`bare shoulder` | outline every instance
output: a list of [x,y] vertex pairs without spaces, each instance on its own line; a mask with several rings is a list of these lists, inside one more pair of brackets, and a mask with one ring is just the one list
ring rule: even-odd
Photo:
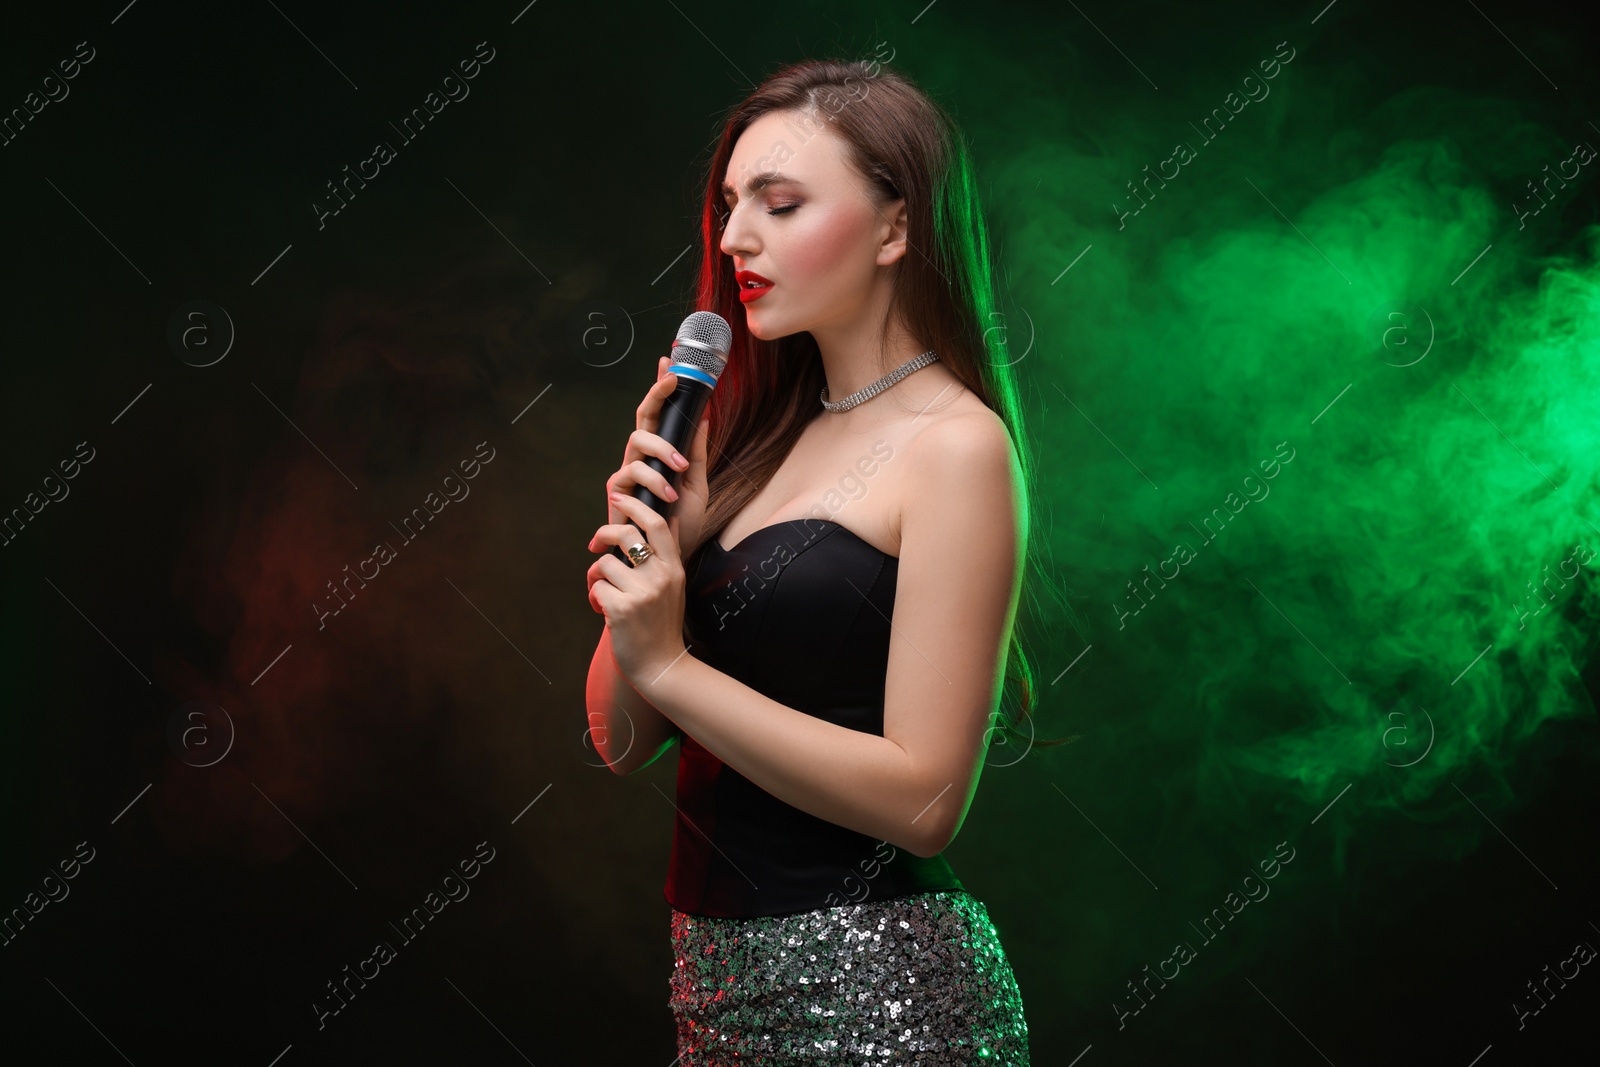
[[970,402],[943,414],[914,436],[910,444],[907,464],[915,481],[925,486],[929,479],[945,480],[951,477],[981,478],[1014,473],[1019,469],[1015,448],[1009,431],[999,415],[975,397],[969,397]]
[[998,448],[1011,449],[1011,434],[1005,428],[1005,424],[995,411],[972,394],[966,394],[959,403],[930,421],[912,440],[912,455],[923,447],[931,451],[969,448],[973,450],[994,450]]
[[970,397],[971,403],[945,413],[915,436],[907,449],[907,496],[902,502],[901,535],[912,525],[961,524],[960,515],[983,516],[986,526],[1003,539],[1008,519],[1012,534],[1019,534],[1024,521],[1021,465],[1010,432],[999,415],[975,397]]

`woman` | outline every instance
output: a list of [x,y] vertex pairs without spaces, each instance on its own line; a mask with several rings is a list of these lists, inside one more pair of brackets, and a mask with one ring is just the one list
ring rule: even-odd
[[[773,75],[729,115],[709,170],[698,307],[719,312],[734,328],[729,360],[685,460],[655,433],[662,404],[677,382],[664,357],[618,471],[609,479],[609,519],[591,541],[590,605],[607,620],[589,675],[588,702],[595,746],[615,773],[632,774],[681,741],[674,839],[667,885],[675,966],[670,989],[682,1065],[841,1062],[841,1056],[915,1064],[1028,1064],[1027,1029],[1015,977],[984,905],[964,889],[941,854],[959,830],[978,781],[1009,662],[1017,665],[1028,704],[1032,673],[1012,634],[1027,548],[1029,465],[1012,374],[1001,343],[988,350],[983,323],[993,307],[986,240],[965,146],[947,114],[897,72],[874,63],[804,62]],[[639,484],[675,504],[666,521],[630,493]],[[681,492],[643,459],[650,455],[680,471]],[[631,546],[631,566],[610,553]]]

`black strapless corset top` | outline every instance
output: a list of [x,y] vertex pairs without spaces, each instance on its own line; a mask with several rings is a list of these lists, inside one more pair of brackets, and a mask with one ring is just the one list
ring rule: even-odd
[[[691,654],[783,705],[858,731],[882,736],[886,670],[899,560],[875,548],[837,522],[808,518],[776,523],[756,530],[728,551],[709,538],[687,564],[685,638]],[[779,915],[927,891],[963,889],[943,855],[922,857],[812,815],[776,799],[686,735],[681,738],[676,790],[677,813],[664,897],[676,911],[716,917]]]

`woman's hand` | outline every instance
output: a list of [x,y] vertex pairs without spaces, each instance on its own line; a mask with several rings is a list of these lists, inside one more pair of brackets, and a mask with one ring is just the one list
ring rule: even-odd
[[[605,615],[618,671],[648,700],[648,686],[686,652],[682,636],[685,608],[685,572],[678,544],[679,518],[675,515],[667,521],[640,500],[612,492],[611,507],[622,514],[624,521],[600,526],[588,547],[602,555],[588,570],[590,606]],[[625,549],[640,540],[640,530],[653,553],[637,567],[621,561],[608,550],[614,545]]]
[[[676,462],[673,446],[658,434],[661,412],[666,399],[676,388],[678,376],[669,372],[670,358],[663,355],[658,364],[658,379],[636,410],[636,429],[629,437],[621,467],[606,482],[608,494],[621,493],[632,498],[634,487],[642,485],[660,498],[672,502],[671,513],[679,522],[681,559],[687,559],[700,545],[708,499],[707,456],[709,425],[707,417],[702,417],[683,463]],[[653,457],[682,472],[675,491],[664,475],[646,464],[645,457]],[[613,524],[625,524],[628,520],[613,500],[608,507],[608,521]]]

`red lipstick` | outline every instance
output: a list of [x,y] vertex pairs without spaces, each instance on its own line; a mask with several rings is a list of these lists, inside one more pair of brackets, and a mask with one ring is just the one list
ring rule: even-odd
[[767,293],[775,283],[753,272],[745,270],[739,270],[735,276],[738,284],[739,298],[743,303],[748,303],[759,298]]

